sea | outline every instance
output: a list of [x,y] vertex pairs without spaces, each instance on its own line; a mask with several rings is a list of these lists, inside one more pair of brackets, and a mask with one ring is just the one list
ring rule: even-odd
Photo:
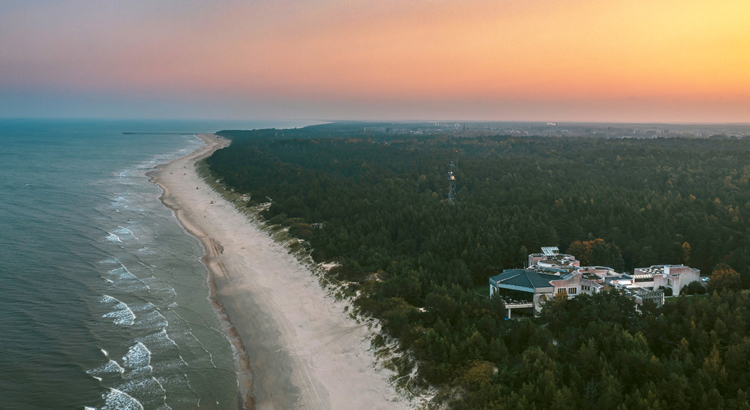
[[159,200],[161,190],[144,175],[155,166],[183,156],[204,145],[194,134],[229,129],[288,128],[307,125],[311,122],[272,121],[238,122],[232,121],[16,120],[0,120],[0,409],[135,409],[234,409],[238,407],[237,377],[232,346],[220,329],[219,321],[208,299],[207,270],[199,260],[203,253],[200,243],[183,230],[171,212]]

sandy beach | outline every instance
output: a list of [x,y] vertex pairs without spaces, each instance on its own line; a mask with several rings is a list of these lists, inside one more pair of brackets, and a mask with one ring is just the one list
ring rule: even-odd
[[389,383],[387,371],[376,369],[374,355],[369,349],[368,337],[372,331],[363,323],[358,323],[345,312],[346,303],[336,301],[321,288],[316,277],[291,254],[208,186],[195,172],[195,162],[228,145],[230,141],[209,134],[199,135],[207,145],[189,155],[162,166],[148,174],[164,191],[162,202],[171,209],[186,231],[200,240],[207,252],[202,260],[208,268],[212,294],[210,298],[220,316],[237,354],[240,389],[244,408],[253,409],[405,409],[410,407]]

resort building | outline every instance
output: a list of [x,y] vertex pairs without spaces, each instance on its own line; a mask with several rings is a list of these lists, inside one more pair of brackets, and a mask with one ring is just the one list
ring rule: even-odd
[[516,309],[521,311],[517,313],[530,314],[537,317],[541,311],[541,307],[546,301],[554,296],[555,288],[550,282],[560,278],[555,275],[542,273],[529,269],[511,269],[502,271],[504,273],[489,278],[490,292],[490,296],[498,294],[504,299],[507,311],[508,319],[512,317],[512,310]]
[[655,265],[648,268],[636,268],[632,276],[633,284],[631,285],[651,290],[655,290],[662,287],[672,289],[672,296],[679,296],[681,290],[691,282],[700,280],[700,270],[682,265]]
[[580,267],[580,262],[572,255],[564,254],[560,254],[558,247],[542,247],[542,253],[535,253],[528,255],[528,264],[529,268],[545,271],[561,273],[574,271]]
[[652,302],[657,307],[663,306],[665,298],[664,292],[660,290],[648,290],[640,288],[629,293],[629,295],[633,298],[636,305],[636,310],[640,311],[640,309],[646,301]]
[[681,290],[691,282],[700,280],[700,270],[681,265],[657,265],[646,268],[635,269],[633,275],[615,272],[612,268],[601,266],[591,266],[581,267],[579,261],[572,255],[560,254],[557,247],[543,247],[541,253],[528,254],[528,267],[524,269],[506,269],[500,274],[489,278],[490,295],[499,294],[505,301],[508,317],[512,317],[512,313],[539,316],[545,302],[558,294],[566,294],[569,299],[582,294],[593,294],[608,288],[619,289],[635,300],[637,307],[642,306],[645,301],[650,301],[661,307],[664,301],[664,293],[661,288],[671,289],[674,296],[678,296]]
[[578,272],[582,273],[585,276],[593,279],[594,280],[598,279],[605,283],[609,283],[613,280],[618,279],[623,277],[622,273],[615,272],[612,268],[601,266],[589,266],[578,269]]
[[513,309],[520,309],[519,313],[529,314],[534,316],[538,316],[545,302],[558,294],[565,294],[569,299],[581,294],[593,294],[602,288],[590,277],[585,277],[581,272],[575,272],[564,274],[553,274],[540,272],[534,269],[509,269],[498,275],[489,278],[490,290],[490,295],[499,294],[505,301],[509,319]]

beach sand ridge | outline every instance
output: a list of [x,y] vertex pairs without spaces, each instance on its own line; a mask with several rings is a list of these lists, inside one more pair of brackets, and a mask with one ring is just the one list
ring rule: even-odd
[[187,156],[161,166],[147,175],[164,190],[162,202],[171,209],[186,231],[200,240],[206,253],[202,260],[209,270],[210,299],[237,354],[239,383],[245,409],[405,409],[410,407],[389,382],[387,371],[376,368],[374,355],[369,348],[370,328],[350,317],[344,310],[346,303],[332,299],[318,282],[318,278],[283,246],[275,241],[202,180],[195,169],[195,162],[230,144],[228,140],[208,134],[199,135],[206,145]]

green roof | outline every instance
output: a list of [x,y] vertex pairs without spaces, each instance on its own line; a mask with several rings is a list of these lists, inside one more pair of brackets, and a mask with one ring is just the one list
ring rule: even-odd
[[555,275],[540,273],[536,271],[527,269],[511,269],[507,270],[504,270],[502,274],[494,276],[489,278],[490,283],[498,287],[504,287],[503,285],[510,287],[518,287],[532,289],[553,287],[552,286],[549,281],[562,279],[559,276]]

